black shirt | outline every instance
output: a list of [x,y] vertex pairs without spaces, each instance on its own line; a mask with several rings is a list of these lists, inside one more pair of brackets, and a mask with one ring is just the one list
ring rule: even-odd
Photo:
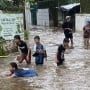
[[62,26],[62,27],[64,30],[65,31],[68,33],[72,31],[69,30],[64,28],[68,28],[73,29],[73,25],[71,21],[68,22],[64,22]]
[[58,52],[63,53],[61,52],[65,51],[65,47],[61,44],[58,48]]
[[61,60],[63,56],[63,60],[64,58],[64,54],[62,57],[62,52],[64,52],[66,50],[64,46],[62,44],[58,47],[58,51],[57,56],[58,60]]
[[17,44],[22,53],[27,54],[28,52],[28,48],[26,42],[25,42],[21,40],[19,43],[20,44]]

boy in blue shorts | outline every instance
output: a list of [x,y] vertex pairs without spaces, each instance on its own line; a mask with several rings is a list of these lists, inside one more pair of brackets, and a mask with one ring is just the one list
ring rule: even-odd
[[47,60],[47,56],[46,51],[44,47],[40,42],[40,37],[39,36],[35,36],[34,39],[35,44],[34,48],[34,52],[36,52],[32,55],[35,57],[35,64],[38,65],[43,65],[44,63],[44,59],[46,58]]
[[24,69],[26,68],[22,69],[19,69],[16,63],[15,62],[11,62],[9,66],[10,74],[6,75],[8,78],[21,77],[32,77],[37,76],[37,72],[33,69],[29,68]]

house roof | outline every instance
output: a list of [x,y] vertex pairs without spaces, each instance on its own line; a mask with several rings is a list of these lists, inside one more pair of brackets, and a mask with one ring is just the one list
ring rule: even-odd
[[72,9],[77,6],[80,6],[80,3],[72,3],[74,4],[63,5],[59,7],[64,11],[68,11]]

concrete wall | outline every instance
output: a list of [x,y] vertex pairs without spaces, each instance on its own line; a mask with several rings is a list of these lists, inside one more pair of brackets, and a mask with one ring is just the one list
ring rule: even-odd
[[[38,9],[37,14],[37,25],[42,26],[49,26],[49,10],[47,9]],[[30,9],[30,5],[27,1],[25,4],[25,12],[26,22],[26,26],[27,30],[31,30],[29,29],[32,28],[31,15]]]
[[37,25],[44,26],[49,26],[49,10],[47,9],[38,9],[37,16]]
[[75,19],[75,27],[76,31],[82,31],[84,26],[87,22],[89,20],[90,22],[90,14],[76,14]]

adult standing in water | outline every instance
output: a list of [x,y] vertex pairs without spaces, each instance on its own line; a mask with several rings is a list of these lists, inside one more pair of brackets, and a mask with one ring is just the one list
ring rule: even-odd
[[83,33],[84,41],[84,45],[85,49],[88,49],[90,36],[90,21],[86,22],[88,23],[83,27]]
[[[65,22],[63,23],[62,28],[64,29],[64,34],[66,39],[68,39],[69,40],[70,39],[71,42],[71,48],[73,48],[73,25],[71,21],[71,16],[66,16]],[[68,44],[69,44],[69,43]],[[68,45],[69,46],[69,45]]]

